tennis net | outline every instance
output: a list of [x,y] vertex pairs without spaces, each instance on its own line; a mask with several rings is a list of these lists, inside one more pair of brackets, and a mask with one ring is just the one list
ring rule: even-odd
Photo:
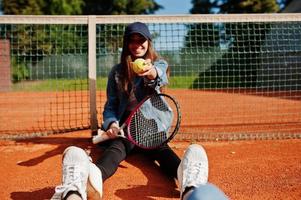
[[122,47],[123,31],[127,24],[136,21],[141,21],[147,24],[153,36],[153,44],[158,53],[168,61],[171,70],[170,83],[165,92],[176,97],[180,103],[183,117],[180,132],[177,137],[181,139],[237,139],[260,138],[300,138],[301,128],[301,14],[245,14],[241,15],[193,15],[171,16],[138,15],[116,16],[0,16],[0,111],[0,133],[2,138],[44,134],[89,128],[94,129],[101,124],[107,76],[111,68],[119,62]]

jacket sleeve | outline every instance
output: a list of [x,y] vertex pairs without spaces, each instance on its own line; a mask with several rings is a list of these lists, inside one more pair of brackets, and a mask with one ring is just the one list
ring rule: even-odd
[[158,60],[154,62],[154,66],[157,72],[157,77],[153,80],[147,79],[149,78],[144,78],[144,81],[147,86],[151,87],[156,90],[158,91],[160,88],[161,87],[168,84],[168,80],[167,73],[168,64],[165,60],[161,59]]

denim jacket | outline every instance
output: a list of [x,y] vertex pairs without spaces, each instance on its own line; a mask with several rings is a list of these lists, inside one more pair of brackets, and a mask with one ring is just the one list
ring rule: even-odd
[[[122,66],[123,65],[119,64],[114,66],[109,74],[106,93],[107,93],[107,99],[106,103],[104,107],[103,116],[103,125],[104,130],[107,130],[112,122],[119,122],[119,121],[126,110],[127,106],[129,102],[129,97],[121,88],[120,74]],[[160,87],[168,84],[167,72],[166,74],[168,65],[166,61],[161,59],[154,62],[154,66],[157,72],[157,76],[154,80],[150,80],[145,77],[136,76],[133,81],[135,90],[134,91],[135,96],[138,102],[142,100],[148,95],[152,94],[159,91]]]

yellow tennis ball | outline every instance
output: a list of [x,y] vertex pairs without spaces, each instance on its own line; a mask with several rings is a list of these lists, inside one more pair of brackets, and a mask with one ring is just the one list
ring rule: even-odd
[[133,62],[132,67],[133,71],[138,74],[144,71],[144,68],[146,64],[145,65],[145,60],[141,58],[138,58]]

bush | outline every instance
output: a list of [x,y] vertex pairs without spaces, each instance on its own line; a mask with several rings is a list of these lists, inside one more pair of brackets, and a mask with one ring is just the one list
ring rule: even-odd
[[25,63],[15,61],[17,60],[13,58],[12,61],[12,82],[14,83],[24,80],[29,79],[29,72],[28,68]]

